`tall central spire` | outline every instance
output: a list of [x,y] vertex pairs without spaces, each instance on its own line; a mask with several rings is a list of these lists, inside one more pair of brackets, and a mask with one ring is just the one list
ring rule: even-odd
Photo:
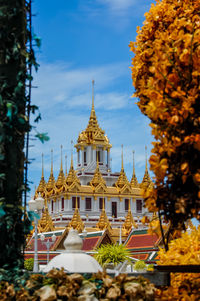
[[110,149],[112,146],[109,142],[109,141],[105,133],[100,127],[97,120],[94,104],[94,80],[92,80],[92,104],[90,116],[88,124],[85,130],[80,133],[78,137],[77,144],[74,146],[78,149],[83,146],[85,147],[89,145],[103,145],[106,149]]
[[94,85],[95,81],[93,79],[92,81],[92,110],[94,110]]
[[124,170],[123,161],[123,143],[121,146],[122,149],[121,154],[121,169]]

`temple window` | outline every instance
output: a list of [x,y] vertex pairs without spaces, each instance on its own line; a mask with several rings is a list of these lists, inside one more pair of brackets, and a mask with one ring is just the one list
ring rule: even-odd
[[99,209],[102,210],[103,208],[103,198],[99,198]]
[[51,204],[51,211],[53,214],[54,208],[54,201],[52,199]]
[[84,150],[84,163],[88,162],[87,161],[86,150]]
[[125,199],[124,201],[125,211],[128,211],[129,207],[129,199]]
[[64,211],[64,197],[62,197],[61,200],[61,211]]
[[96,151],[96,162],[98,160],[99,163],[100,161],[100,151],[98,151],[100,150]]
[[[76,207],[76,197],[72,197],[72,209],[75,209]],[[77,197],[77,204],[79,210],[80,208],[80,197]]]
[[86,198],[85,201],[85,208],[87,211],[91,211],[91,198]]
[[137,199],[136,202],[136,211],[137,213],[141,213],[142,211],[142,200]]

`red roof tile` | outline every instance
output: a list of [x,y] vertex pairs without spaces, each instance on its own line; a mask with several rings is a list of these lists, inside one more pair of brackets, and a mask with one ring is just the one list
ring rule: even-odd
[[97,245],[100,238],[101,240],[101,237],[99,236],[97,237],[88,237],[83,240],[83,245],[82,250],[87,251],[93,250]]
[[158,237],[157,235],[153,234],[154,235],[147,234],[143,234],[141,235],[132,235],[129,240],[127,244],[126,243],[126,248],[131,249],[145,248],[154,247],[159,238]]

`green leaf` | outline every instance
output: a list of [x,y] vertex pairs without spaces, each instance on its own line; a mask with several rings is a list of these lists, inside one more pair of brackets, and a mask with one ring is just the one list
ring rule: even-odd
[[9,102],[8,101],[6,105],[7,107],[7,114],[6,115],[9,119],[10,121],[12,118],[12,112],[13,104]]
[[41,46],[41,38],[34,34],[33,37],[33,38],[35,41],[38,48],[42,47]]
[[6,214],[2,206],[0,206],[0,218],[4,216]]
[[49,141],[50,140],[49,136],[46,135],[49,133],[39,133],[34,136],[37,137],[43,144],[45,141]]

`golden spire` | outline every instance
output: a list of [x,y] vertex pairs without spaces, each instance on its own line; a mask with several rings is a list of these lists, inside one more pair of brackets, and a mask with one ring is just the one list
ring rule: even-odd
[[122,187],[123,189],[124,185],[126,185],[130,186],[130,184],[128,180],[124,170],[123,159],[123,144],[122,146],[121,162],[121,169],[120,174],[115,184],[115,186],[116,186],[121,189]]
[[107,148],[105,149],[109,149],[113,146],[109,143],[109,141],[105,133],[100,127],[98,124],[98,123],[95,111],[94,102],[94,79],[92,82],[92,106],[90,116],[90,118],[86,129],[79,134],[77,143],[75,146],[78,150],[80,147],[81,146],[85,146],[93,144],[94,145],[98,145],[100,144]]
[[44,177],[44,169],[43,156],[43,152],[42,154],[42,174],[40,182],[36,191],[36,193],[41,193],[41,195],[43,194],[45,189],[46,183]]
[[[79,184],[80,184],[80,181],[76,174],[76,173],[73,166],[73,149],[71,149],[71,164],[70,169],[67,176],[66,180],[66,184],[69,186],[70,186],[75,182]],[[73,144],[73,141],[70,142]]]
[[132,228],[133,225],[135,228],[139,228],[138,227],[135,222],[131,211],[130,202],[130,198],[129,200],[129,206],[127,214],[125,220],[124,225],[123,223],[122,229],[126,230],[127,233],[130,232],[130,231]]
[[130,183],[132,188],[138,187],[138,183],[135,171],[134,155],[135,152],[133,150],[133,173],[132,178]]
[[98,230],[111,229],[111,226],[106,213],[105,208],[105,203],[104,203],[105,201],[103,196],[103,201],[101,215],[100,215],[98,223],[96,224],[96,228],[100,229]]
[[67,155],[65,155],[65,175],[67,178]]
[[79,210],[78,207],[77,198],[77,194],[76,196],[76,205],[75,205],[76,207],[74,211],[74,213],[72,219],[68,225],[68,229],[72,228],[78,230],[78,232],[82,232],[84,228],[84,224],[80,216]]
[[104,184],[102,185],[106,186],[106,184],[105,180],[104,180],[102,175],[99,169],[99,164],[98,157],[97,155],[97,160],[96,169],[93,177],[91,181],[90,180],[90,185],[96,187],[100,184]]
[[122,166],[121,170],[124,170],[124,164],[123,151],[123,143],[122,145],[122,156],[121,154],[122,158]]
[[46,186],[46,188],[48,192],[54,188],[55,182],[54,176],[53,173],[53,150],[51,150],[51,169],[50,176],[48,182]]
[[44,232],[50,232],[55,230],[55,228],[53,224],[53,222],[48,210],[47,204],[45,202],[45,207],[43,212],[42,214],[42,218],[39,220],[38,225],[38,229],[39,233]]
[[93,79],[92,81],[92,110],[94,110],[94,85],[95,81]]
[[146,160],[145,165],[145,172],[141,185],[140,183],[141,188],[145,188],[149,186],[152,182],[150,177],[149,174],[147,164],[147,148],[145,145],[145,158],[146,158],[145,162]]
[[59,188],[63,186],[65,181],[65,176],[63,171],[62,158],[62,150],[63,146],[61,144],[61,161],[60,170],[56,183],[56,187]]

